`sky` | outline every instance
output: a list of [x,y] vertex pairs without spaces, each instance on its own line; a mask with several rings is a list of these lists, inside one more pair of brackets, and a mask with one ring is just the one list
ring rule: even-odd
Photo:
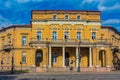
[[86,10],[101,11],[101,14],[102,26],[111,26],[115,28],[120,32],[120,0],[0,0],[0,28],[2,27],[6,27],[11,25],[22,24],[30,24],[31,14],[31,10]]

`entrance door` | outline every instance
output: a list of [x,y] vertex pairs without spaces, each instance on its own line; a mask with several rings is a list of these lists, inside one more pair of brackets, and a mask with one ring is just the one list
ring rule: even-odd
[[37,50],[36,53],[36,63],[35,61],[36,65],[36,66],[40,66],[41,61],[42,63],[43,57],[42,50]]
[[65,66],[69,66],[69,53],[65,53]]

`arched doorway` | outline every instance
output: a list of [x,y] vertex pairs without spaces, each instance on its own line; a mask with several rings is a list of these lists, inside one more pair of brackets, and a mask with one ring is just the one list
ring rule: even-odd
[[36,61],[35,62],[36,66],[40,66],[40,64],[43,60],[43,54],[42,50],[37,50],[36,53]]
[[101,50],[99,53],[99,58],[101,67],[105,67],[106,65],[106,51],[105,50]]

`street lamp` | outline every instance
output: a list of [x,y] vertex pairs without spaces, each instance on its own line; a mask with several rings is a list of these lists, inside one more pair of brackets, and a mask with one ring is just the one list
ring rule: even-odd
[[80,64],[81,60],[80,51],[80,42],[79,40],[78,49],[78,67],[77,72],[80,72]]

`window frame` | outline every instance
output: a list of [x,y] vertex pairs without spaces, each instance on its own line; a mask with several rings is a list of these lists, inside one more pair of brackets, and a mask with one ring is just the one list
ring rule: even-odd
[[[92,38],[91,36],[92,40],[96,40],[97,39],[97,35],[96,32],[92,32]],[[93,34],[94,33],[96,34]]]
[[27,59],[26,61],[26,52],[22,52],[22,61],[21,59],[22,63],[26,63]]
[[22,46],[26,46],[27,44],[27,36],[22,36]]

